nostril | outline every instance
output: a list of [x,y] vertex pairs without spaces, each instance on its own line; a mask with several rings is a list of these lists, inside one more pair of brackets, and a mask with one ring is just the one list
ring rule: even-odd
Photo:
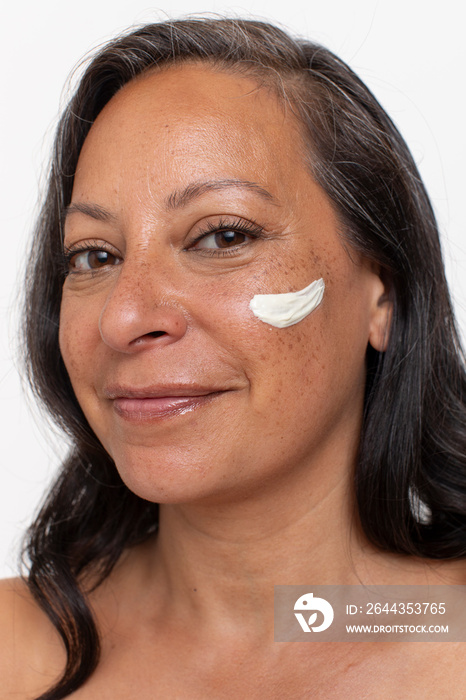
[[168,336],[169,334],[163,331],[152,331],[154,332],[149,332],[129,342],[132,347],[145,346],[150,338],[158,338],[164,336]]
[[108,346],[117,351],[131,353],[153,349],[157,350],[181,339],[187,330],[187,325],[183,311],[168,304],[153,305],[153,296],[146,294],[147,298],[127,299],[127,292],[124,287],[120,287],[108,300],[101,313],[99,323],[99,328],[102,340]]

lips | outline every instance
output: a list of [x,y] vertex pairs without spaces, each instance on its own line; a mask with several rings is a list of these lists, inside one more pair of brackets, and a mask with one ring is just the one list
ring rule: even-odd
[[104,393],[106,397],[112,401],[114,410],[117,415],[126,420],[138,422],[166,418],[197,409],[207,404],[229,390],[222,390],[212,387],[205,387],[181,386],[174,386],[154,387],[143,389],[116,387],[108,388]]

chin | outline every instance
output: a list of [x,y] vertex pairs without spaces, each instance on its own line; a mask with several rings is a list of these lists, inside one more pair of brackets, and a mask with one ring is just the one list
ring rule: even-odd
[[184,459],[174,455],[168,456],[163,454],[164,450],[151,450],[151,455],[147,457],[147,449],[141,449],[136,452],[132,451],[131,457],[118,455],[113,457],[121,478],[127,487],[134,493],[141,498],[148,501],[161,504],[187,503],[208,498],[212,493],[221,490],[220,485],[214,483],[217,479],[204,465],[212,462],[205,461],[198,463],[190,459],[189,450]]

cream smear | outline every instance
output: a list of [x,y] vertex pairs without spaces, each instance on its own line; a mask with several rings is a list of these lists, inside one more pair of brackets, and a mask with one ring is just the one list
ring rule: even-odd
[[277,294],[259,294],[254,296],[249,305],[254,315],[262,321],[278,328],[286,328],[299,322],[307,316],[321,303],[325,287],[324,279],[320,278],[303,289],[296,292]]

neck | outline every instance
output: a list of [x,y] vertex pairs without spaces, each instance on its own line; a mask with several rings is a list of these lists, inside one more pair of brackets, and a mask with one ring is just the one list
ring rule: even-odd
[[151,547],[151,555],[147,557],[146,581],[154,583],[163,609],[177,608],[182,616],[193,615],[204,625],[221,620],[223,627],[228,623],[231,628],[246,626],[250,631],[252,619],[257,625],[257,634],[272,635],[274,585],[359,583],[354,563],[355,554],[363,548],[354,514],[349,479],[340,475],[351,473],[346,467],[340,470],[328,471],[326,480],[309,478],[306,488],[301,479],[295,486],[290,481],[263,488],[259,493],[225,503],[207,504],[163,505],[160,510],[160,528],[156,543],[147,543],[147,552]]
[[438,570],[445,572],[448,567],[379,551],[367,541],[361,530],[353,497],[352,470],[354,458],[344,463],[332,458],[314,469],[309,465],[301,472],[295,469],[278,480],[232,498],[230,493],[224,500],[178,504],[165,504],[160,507],[160,528],[157,536],[128,554],[127,566],[122,562],[122,573],[132,581],[127,590],[139,590],[142,607],[153,610],[159,626],[166,620],[188,621],[212,636],[228,629],[257,638],[273,638],[273,602],[275,585],[367,585],[453,583],[438,578]]

